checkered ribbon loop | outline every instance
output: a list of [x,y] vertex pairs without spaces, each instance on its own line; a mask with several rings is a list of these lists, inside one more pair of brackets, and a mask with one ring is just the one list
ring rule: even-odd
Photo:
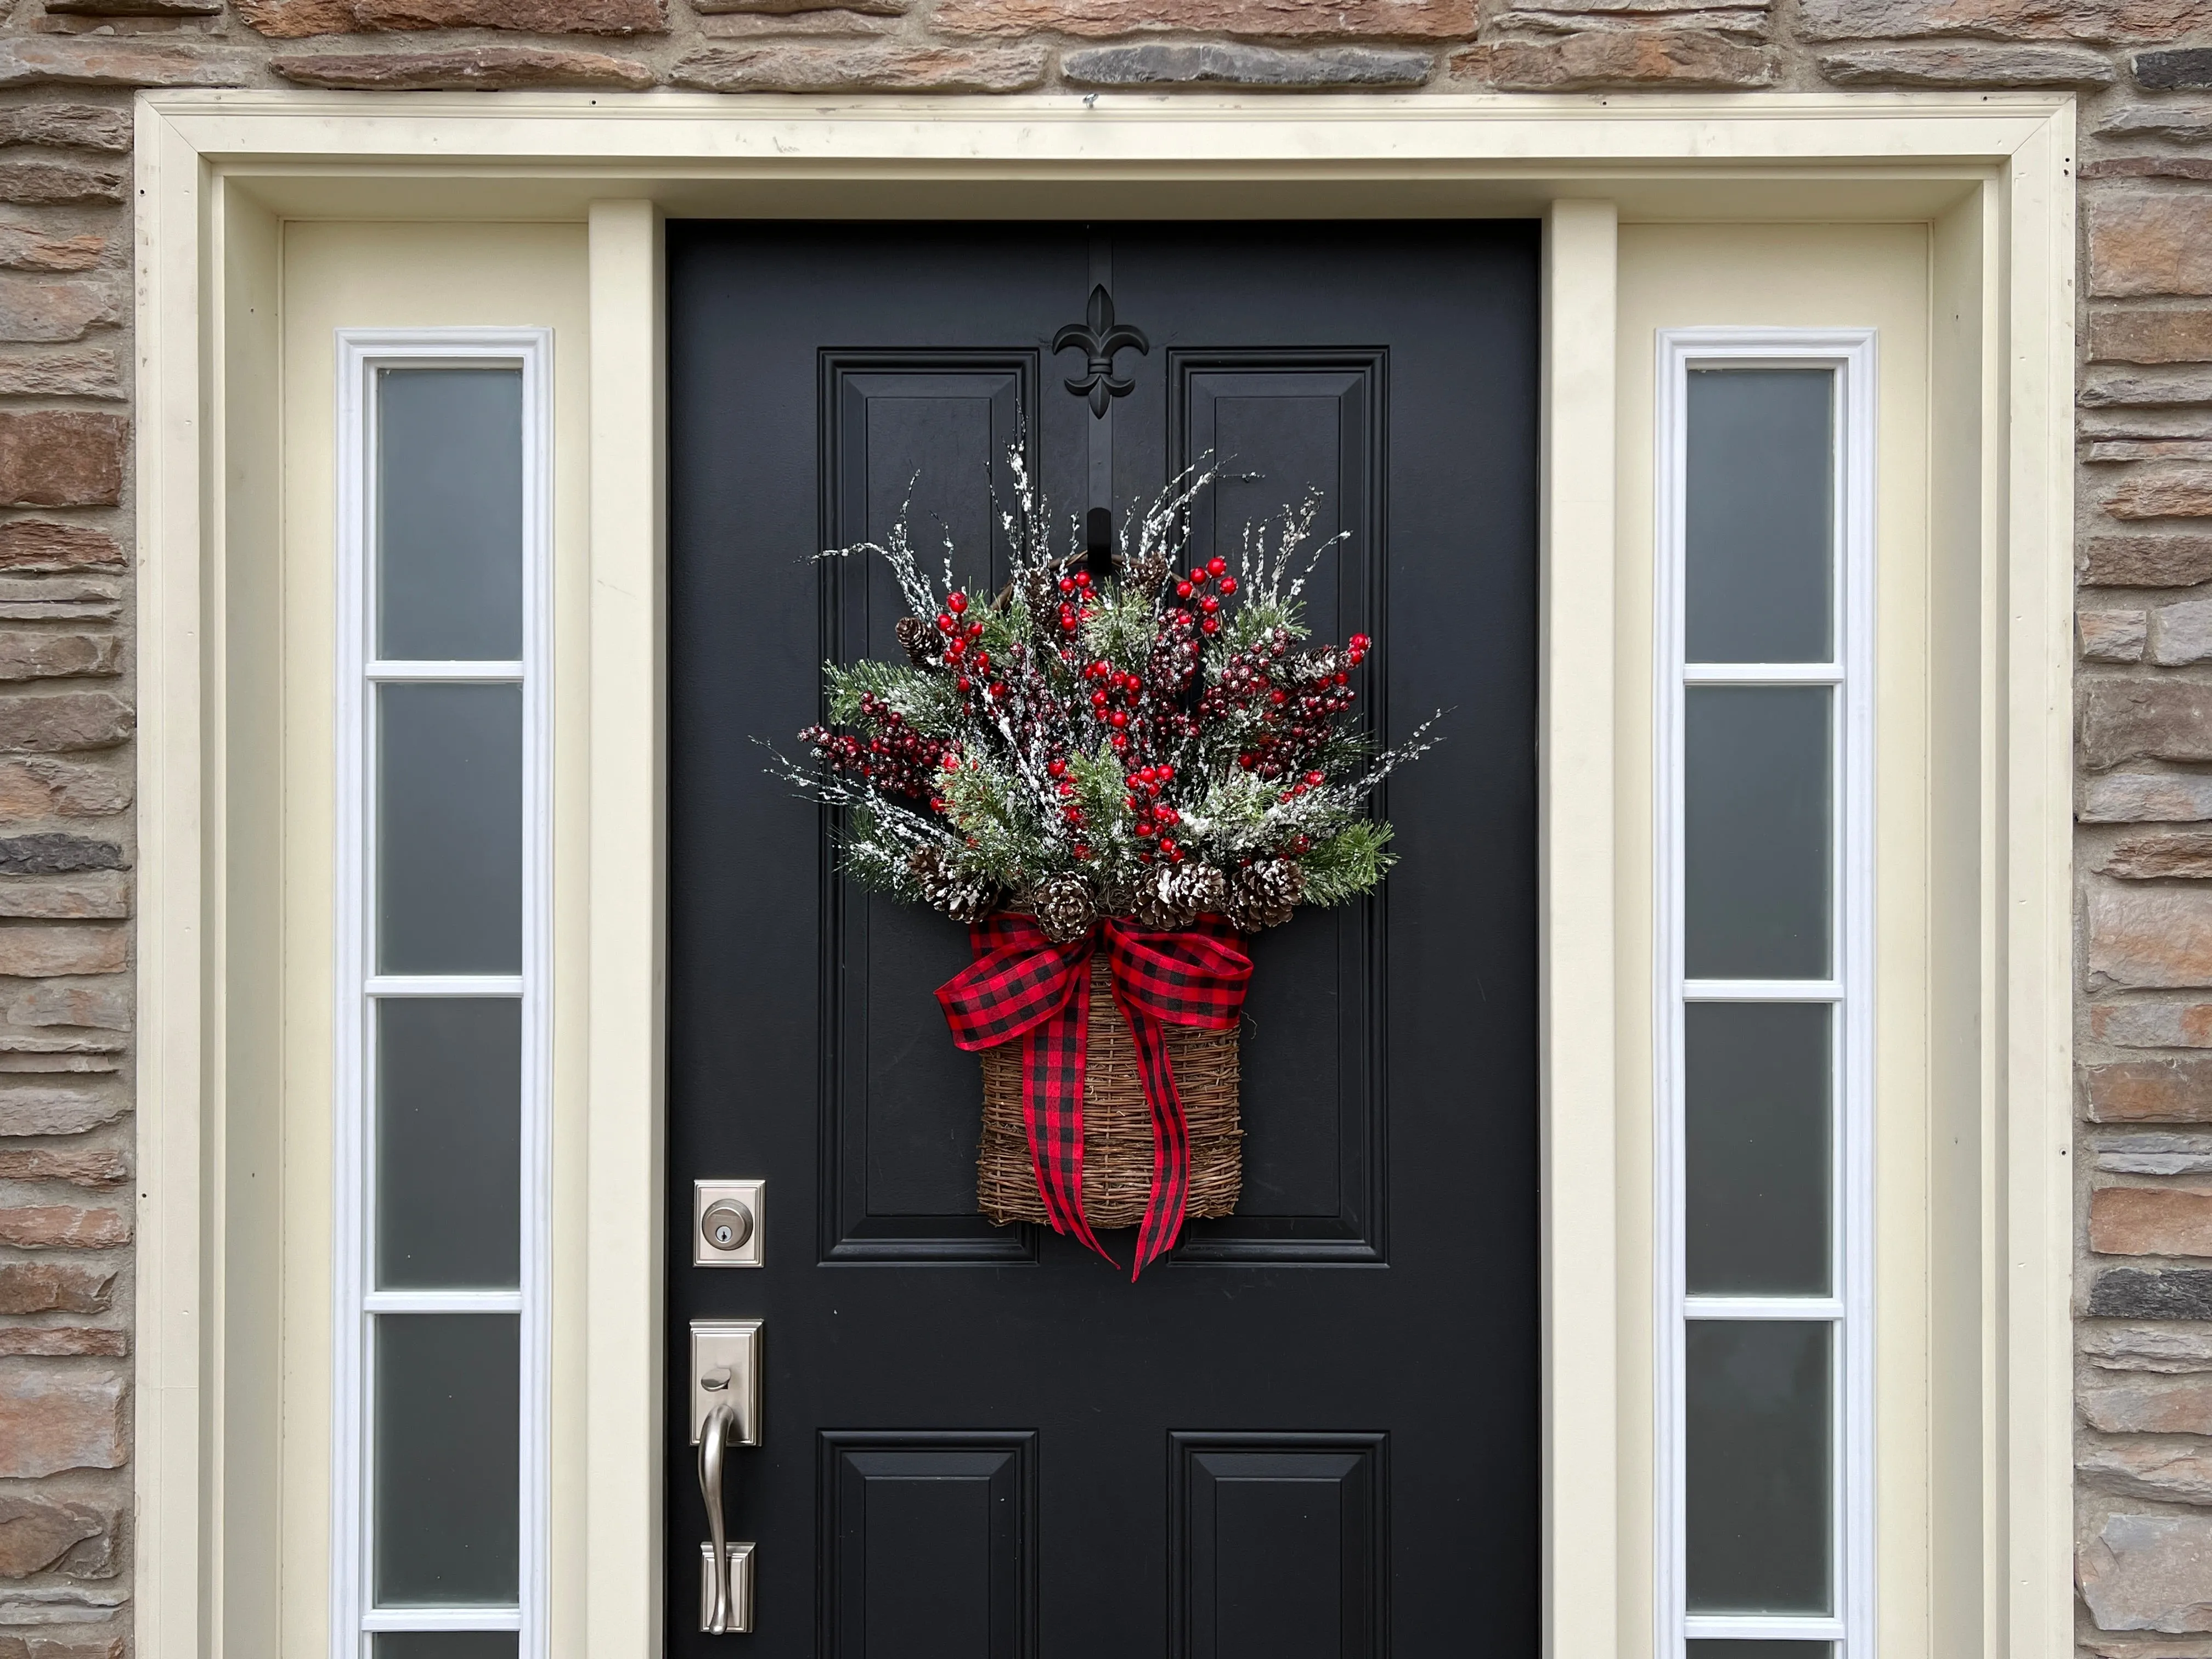
[[1226,1030],[1237,1024],[1253,965],[1227,925],[1211,916],[1182,932],[1147,932],[1115,919],[1103,920],[1081,939],[1056,945],[1029,915],[1000,913],[970,927],[975,961],[937,991],[957,1046],[973,1052],[1018,1040],[1022,1044],[1024,1116],[1039,1192],[1054,1230],[1071,1236],[1111,1262],[1086,1219],[1082,1202],[1083,1103],[1091,958],[1104,948],[1114,999],[1129,1023],[1155,1132],[1155,1164],[1146,1212],[1139,1231],[1132,1279],[1176,1243],[1185,1217],[1189,1177],[1188,1132],[1165,1040],[1166,1024]]

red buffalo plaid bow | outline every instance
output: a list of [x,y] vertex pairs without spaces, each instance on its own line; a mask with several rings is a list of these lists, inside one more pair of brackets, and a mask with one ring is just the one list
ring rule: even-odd
[[1252,966],[1228,926],[1212,917],[1181,932],[1146,932],[1118,920],[1103,920],[1080,939],[1055,945],[1029,915],[1000,914],[971,927],[975,962],[937,992],[957,1047],[975,1052],[1019,1038],[1023,1045],[1024,1113],[1038,1188],[1054,1230],[1072,1236],[1109,1261],[1085,1217],[1082,1202],[1083,1101],[1091,957],[1103,938],[1114,997],[1130,1024],[1155,1131],[1155,1170],[1146,1215],[1139,1227],[1132,1279],[1176,1243],[1184,1218],[1188,1188],[1188,1133],[1165,1041],[1164,1024],[1230,1030],[1238,1020]]

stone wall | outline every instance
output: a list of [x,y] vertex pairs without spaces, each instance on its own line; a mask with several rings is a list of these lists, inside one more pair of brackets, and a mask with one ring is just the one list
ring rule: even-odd
[[1013,92],[1048,87],[1590,91],[1850,88],[2065,88],[2082,95],[2083,358],[2080,380],[2081,1087],[2081,1638],[2084,1651],[2118,1659],[2212,1659],[2212,0],[15,0],[0,13],[0,1659],[115,1659],[129,1644],[131,683],[125,608],[130,414],[129,96],[135,87],[245,85],[398,89]]

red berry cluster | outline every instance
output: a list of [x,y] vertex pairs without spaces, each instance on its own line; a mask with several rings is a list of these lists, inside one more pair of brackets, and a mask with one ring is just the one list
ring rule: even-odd
[[1173,781],[1176,773],[1174,766],[1161,763],[1142,767],[1128,775],[1126,805],[1134,815],[1133,834],[1146,845],[1139,848],[1138,856],[1141,862],[1152,862],[1155,857],[1170,863],[1181,862],[1185,855],[1171,832],[1182,819],[1177,809],[1159,799],[1165,787]]
[[883,793],[918,799],[925,794],[944,757],[945,744],[914,731],[896,709],[870,692],[860,696],[859,722],[871,732],[866,738],[816,725],[799,732],[800,740],[811,744],[815,754],[833,770],[870,781]]
[[1073,635],[1092,613],[1094,580],[1087,570],[1079,570],[1072,574],[1062,575],[1056,584],[1062,597],[1058,613],[1058,624],[1062,635]]
[[1237,764],[1267,781],[1287,780],[1285,799],[1327,781],[1313,763],[1331,737],[1330,720],[1351,708],[1355,695],[1349,686],[1349,670],[1360,665],[1372,645],[1367,635],[1355,634],[1346,648],[1290,655],[1290,635],[1273,629],[1251,647],[1231,656],[1218,683],[1207,690],[1199,706],[1201,718],[1214,722],[1237,721],[1249,728]]
[[935,627],[944,641],[939,654],[941,664],[956,675],[956,689],[963,695],[972,692],[978,679],[983,680],[985,700],[994,702],[1006,696],[1002,666],[994,671],[992,657],[979,643],[986,628],[981,621],[965,618],[971,604],[964,592],[956,591],[948,595],[945,611],[935,617]]
[[[1237,592],[1237,580],[1227,573],[1227,560],[1218,554],[1176,580],[1172,589],[1175,598],[1187,607],[1185,614],[1195,617],[1198,630],[1208,638],[1218,632],[1222,624],[1219,614],[1224,599]],[[1205,591],[1211,586],[1215,591]]]

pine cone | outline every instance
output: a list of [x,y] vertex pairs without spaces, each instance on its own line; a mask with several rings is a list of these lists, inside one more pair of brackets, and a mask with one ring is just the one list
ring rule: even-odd
[[1139,886],[1133,911],[1140,925],[1153,931],[1176,931],[1190,927],[1201,915],[1222,913],[1229,901],[1229,885],[1219,871],[1211,865],[1194,861],[1161,868]]
[[1121,567],[1122,585],[1130,591],[1147,597],[1158,592],[1165,583],[1170,567],[1170,556],[1164,550],[1156,549],[1151,555],[1128,558]]
[[935,629],[929,622],[922,618],[910,616],[899,618],[894,626],[894,635],[915,667],[926,667],[932,665]]
[[940,848],[923,848],[909,855],[908,867],[917,881],[924,901],[955,921],[965,924],[978,921],[995,908],[999,896],[995,884],[988,879],[962,871]]
[[1081,876],[1069,872],[1046,878],[1032,890],[1030,903],[1042,929],[1054,943],[1068,943],[1086,934],[1097,921],[1097,911],[1088,882]]
[[1302,871],[1293,860],[1266,858],[1238,870],[1232,879],[1224,913],[1240,933],[1251,933],[1290,921],[1303,888]]

